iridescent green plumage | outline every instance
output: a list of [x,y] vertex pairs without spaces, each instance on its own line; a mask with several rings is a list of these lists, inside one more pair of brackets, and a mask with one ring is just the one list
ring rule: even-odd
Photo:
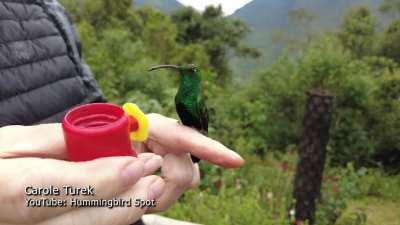
[[175,104],[178,115],[184,125],[194,128],[199,131],[205,135],[207,135],[208,131],[208,111],[204,99],[201,88],[201,78],[198,70],[196,66],[192,65],[183,66],[166,65],[158,66],[149,70],[151,71],[163,68],[167,68],[174,69],[179,71],[181,76],[179,88],[176,96],[175,97]]

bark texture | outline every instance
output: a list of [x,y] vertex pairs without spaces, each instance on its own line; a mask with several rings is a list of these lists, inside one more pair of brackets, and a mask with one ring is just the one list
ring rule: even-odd
[[316,203],[320,196],[321,187],[326,156],[326,149],[329,139],[329,133],[332,111],[333,96],[324,91],[316,90],[307,93],[307,100],[303,123],[303,132],[299,147],[299,160],[297,165],[294,188],[294,197],[296,200],[296,224],[301,224],[305,221],[309,221],[309,224],[314,224],[315,218]]

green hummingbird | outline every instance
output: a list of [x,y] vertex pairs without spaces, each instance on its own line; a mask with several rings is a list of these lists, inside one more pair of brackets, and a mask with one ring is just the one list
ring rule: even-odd
[[[201,87],[201,77],[198,68],[194,65],[188,65],[181,66],[171,65],[162,65],[151,68],[149,71],[152,71],[160,69],[172,69],[178,71],[180,75],[180,82],[178,91],[175,97],[175,105],[177,113],[183,125],[191,127],[206,135],[208,134],[208,123],[209,119],[208,110],[204,98]],[[192,156],[192,159],[195,163],[201,161],[197,158]]]

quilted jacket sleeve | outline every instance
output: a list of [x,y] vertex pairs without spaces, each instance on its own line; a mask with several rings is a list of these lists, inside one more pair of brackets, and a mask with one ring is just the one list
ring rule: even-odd
[[84,81],[88,87],[91,95],[92,102],[106,102],[104,95],[99,86],[89,66],[85,62],[82,56],[81,45],[77,31],[75,26],[70,16],[63,6],[56,0],[50,0],[46,2],[50,12],[54,15],[61,27],[64,32],[69,46],[74,54],[73,58],[76,60],[82,75]]

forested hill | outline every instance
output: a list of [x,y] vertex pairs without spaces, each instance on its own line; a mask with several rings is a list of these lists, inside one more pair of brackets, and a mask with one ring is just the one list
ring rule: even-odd
[[[242,20],[252,29],[246,40],[246,44],[259,50],[263,55],[257,59],[249,59],[239,58],[232,56],[230,59],[230,64],[237,78],[245,78],[256,71],[273,63],[289,43],[305,37],[304,28],[290,18],[292,10],[305,9],[297,13],[305,13],[310,20],[306,28],[312,33],[316,33],[329,30],[333,31],[341,22],[345,13],[354,6],[361,5],[368,5],[374,12],[384,0],[285,0],[254,0],[238,10],[230,17]],[[184,6],[176,0],[133,0],[135,5],[150,5],[163,11],[169,12]]]
[[284,29],[289,27],[289,12],[294,9],[303,8],[314,15],[314,26],[320,27],[329,28],[338,24],[346,11],[354,6],[363,4],[369,6],[374,9],[378,7],[383,0],[316,0],[312,1],[308,0],[254,0],[234,13],[232,17],[241,19],[254,29],[255,32],[262,31],[267,31],[272,32],[272,29],[277,28]]
[[158,9],[166,12],[170,12],[174,10],[178,9],[183,6],[182,4],[175,0],[133,0],[133,3],[140,6],[147,5],[152,6]]
[[377,9],[383,0],[285,0],[254,0],[237,11],[230,17],[241,19],[253,30],[247,39],[249,45],[258,49],[262,52],[263,56],[259,59],[248,60],[241,58],[231,58],[231,64],[236,74],[243,77],[247,74],[251,74],[256,70],[272,63],[282,52],[288,41],[299,38],[303,35],[298,32],[299,28],[297,22],[290,19],[290,12],[297,9],[304,9],[312,21],[308,24],[308,28],[316,32],[326,30],[331,30],[339,25],[345,13],[351,8],[358,5],[368,5],[373,11],[377,11]]

